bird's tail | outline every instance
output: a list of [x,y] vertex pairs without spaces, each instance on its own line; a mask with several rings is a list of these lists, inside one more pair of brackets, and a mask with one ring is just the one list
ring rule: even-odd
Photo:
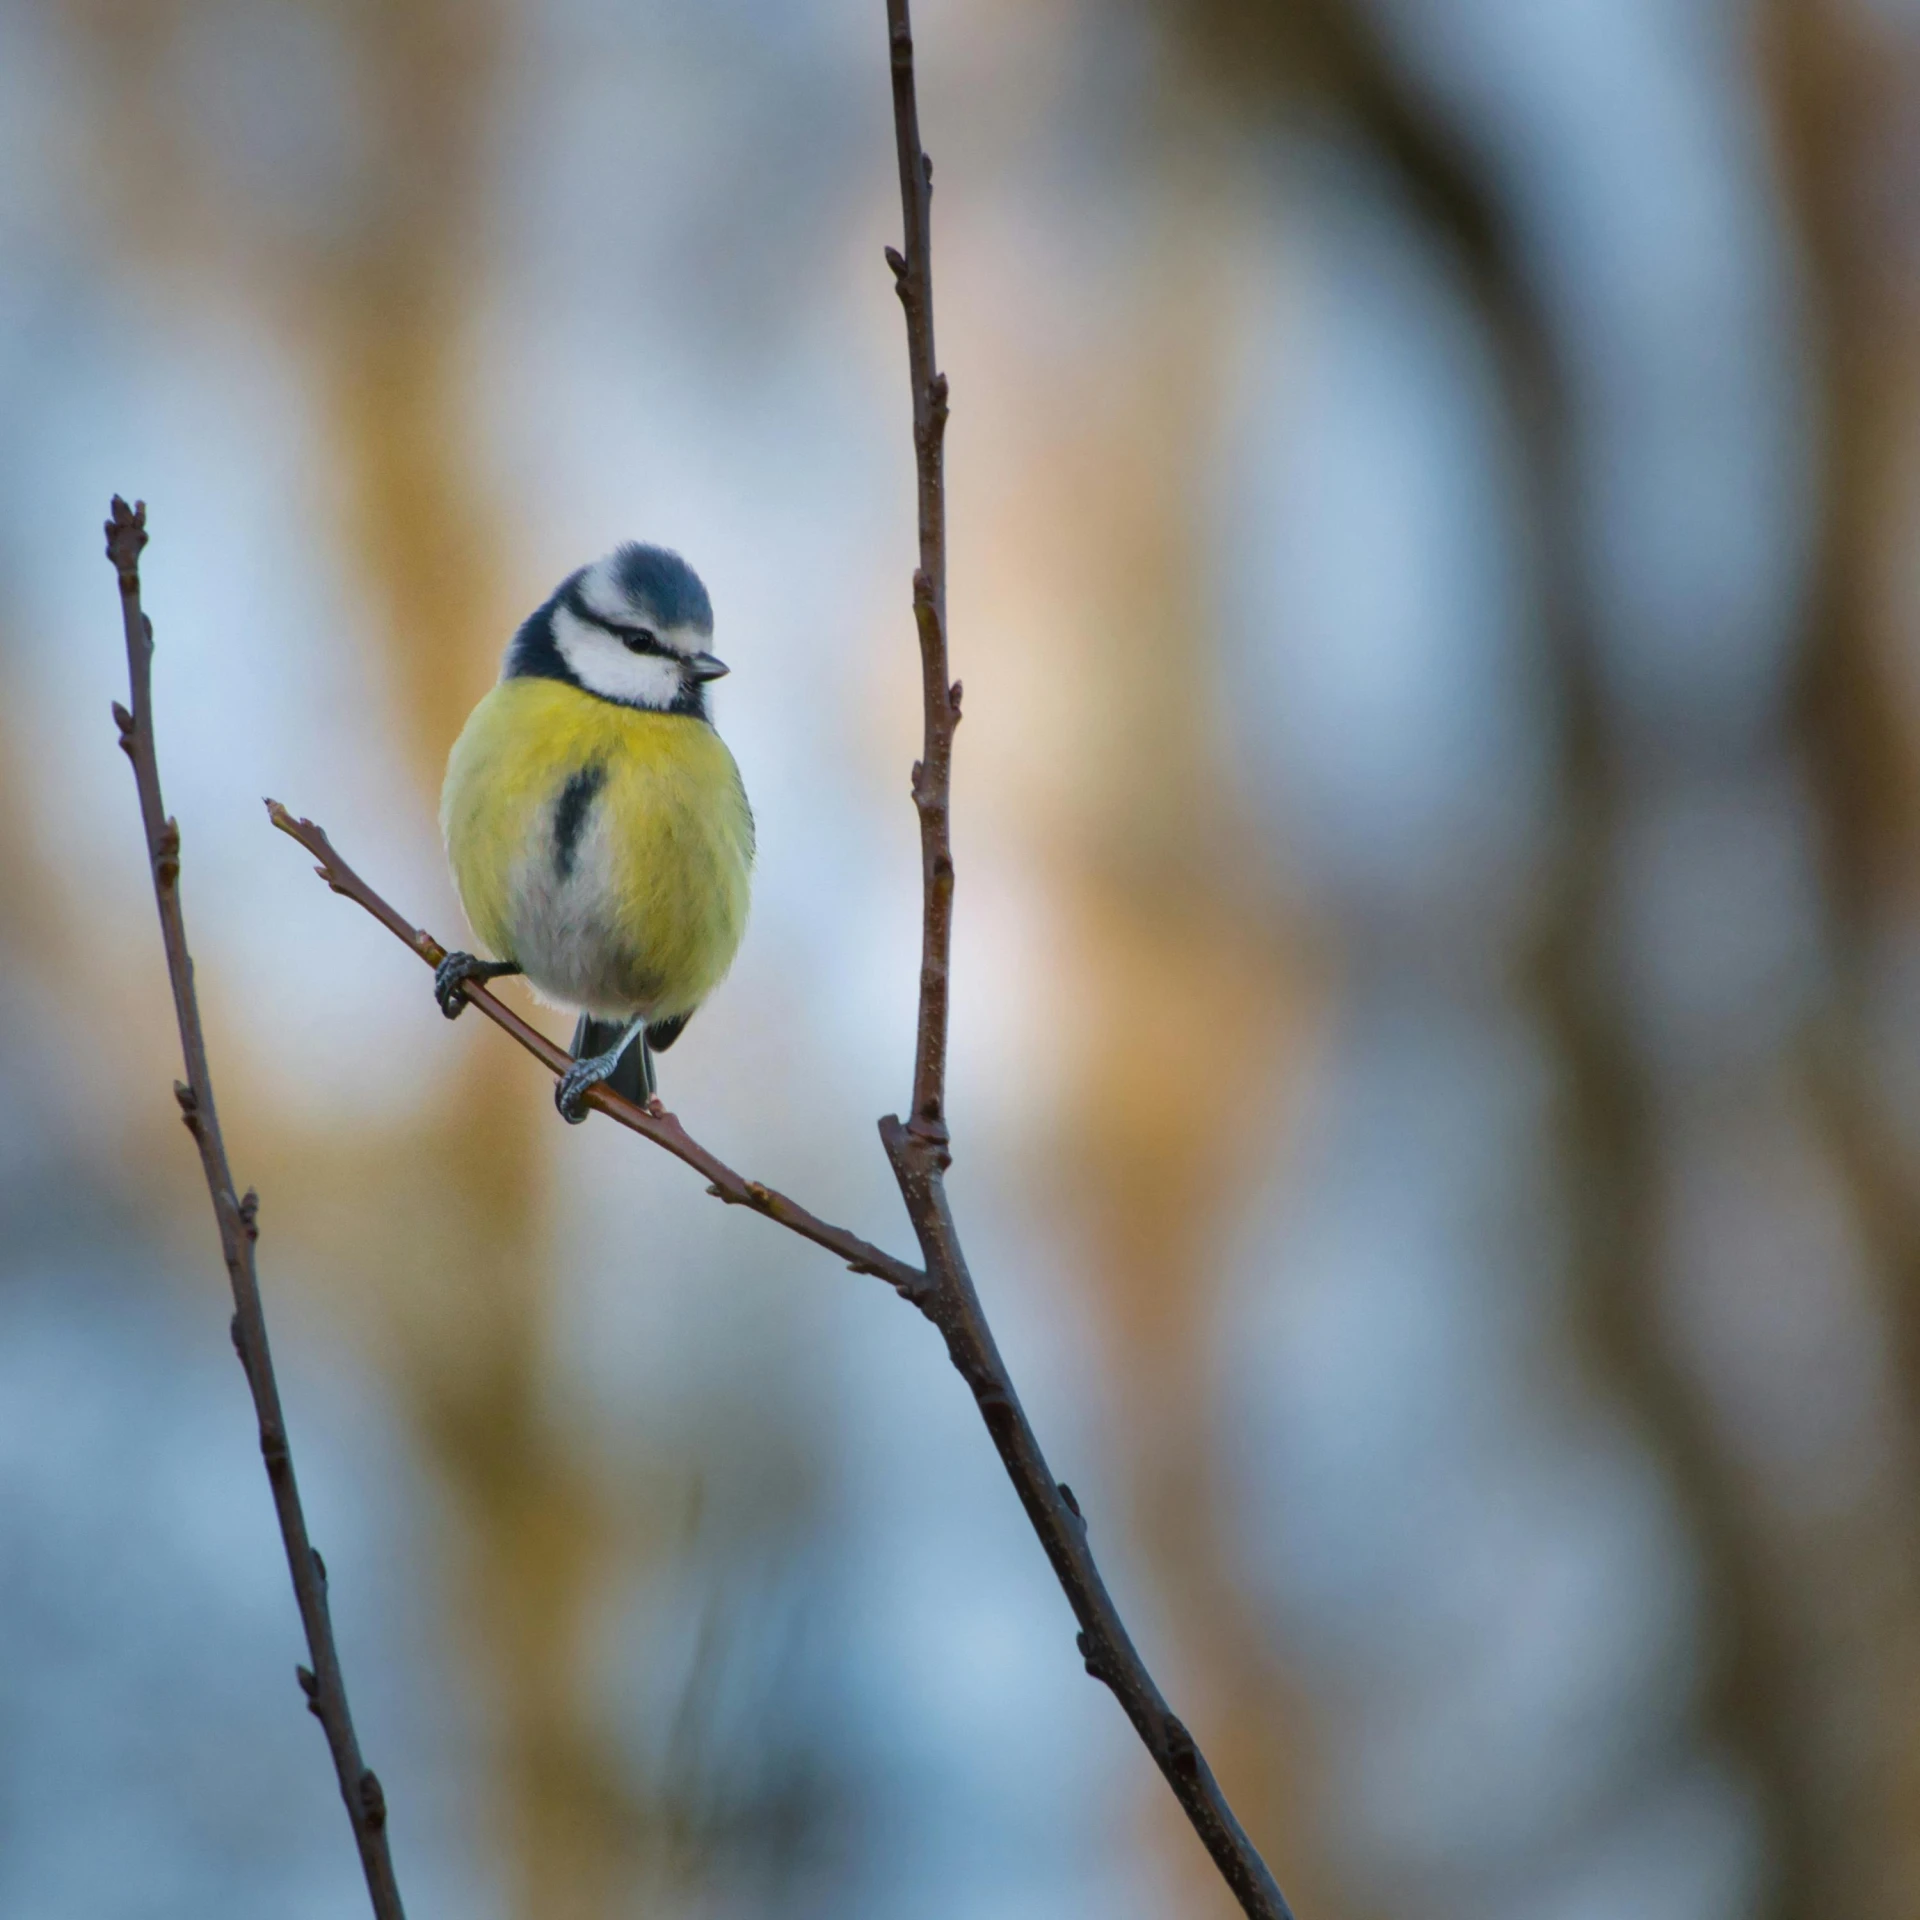
[[[605,1082],[609,1089],[637,1105],[644,1106],[656,1090],[650,1047],[643,1032],[635,1035],[614,1071]],[[623,1023],[599,1021],[583,1013],[576,1027],[571,1050],[576,1060],[606,1051],[617,1042],[623,1030]]]

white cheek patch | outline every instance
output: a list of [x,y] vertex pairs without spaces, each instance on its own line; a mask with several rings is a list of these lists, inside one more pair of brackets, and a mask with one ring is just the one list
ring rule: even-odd
[[679,663],[653,654],[631,654],[616,636],[584,620],[563,605],[553,610],[552,631],[555,647],[580,684],[591,693],[626,704],[665,711],[671,708],[683,688]]

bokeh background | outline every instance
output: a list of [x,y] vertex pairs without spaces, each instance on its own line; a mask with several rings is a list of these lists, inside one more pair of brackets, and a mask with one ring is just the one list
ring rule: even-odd
[[[921,0],[922,118],[935,159],[940,355],[952,378],[953,650],[968,690],[957,772],[956,1204],[1003,1344],[1146,1650],[1302,1912],[1319,1920],[1909,1920],[1920,1900],[1920,9],[1885,0]],[[265,827],[262,793],[312,815],[410,915],[459,937],[433,825],[443,755],[515,623],[567,570],[632,535],[679,545],[710,581],[732,677],[717,702],[762,822],[755,920],[735,977],[665,1064],[669,1101],[730,1160],[903,1251],[910,1244],[871,1123],[907,1098],[917,926],[910,450],[902,331],[880,249],[898,228],[880,0],[3,0],[0,42],[0,1909],[14,1920],[354,1916],[364,1900],[324,1752],[292,1679],[300,1648],[195,1165],[168,1092],[176,1050],[129,784],[107,711],[125,672],[99,524],[112,489],[150,501],[160,740],[231,1148],[263,1196],[264,1274],[311,1512],[412,1912],[503,1920],[1224,1916],[1224,1896],[1110,1700],[1078,1670],[1070,1618],[936,1337],[882,1287],[706,1199],[690,1174],[605,1125],[558,1126],[542,1075],[479,1021],[441,1022],[423,969]]]

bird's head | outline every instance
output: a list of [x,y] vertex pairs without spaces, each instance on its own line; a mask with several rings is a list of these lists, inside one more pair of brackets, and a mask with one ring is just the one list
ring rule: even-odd
[[509,647],[503,677],[536,676],[561,679],[603,699],[633,707],[707,718],[705,685],[729,671],[706,647],[714,627],[710,600],[698,575],[676,554],[658,547],[629,543],[569,577],[542,608],[526,622]]

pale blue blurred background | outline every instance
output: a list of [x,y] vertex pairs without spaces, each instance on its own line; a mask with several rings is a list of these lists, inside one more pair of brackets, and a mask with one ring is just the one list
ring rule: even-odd
[[[1303,1915],[1320,1920],[1897,1920],[1920,1905],[1920,1071],[1920,705],[1912,535],[1920,434],[1920,19],[1901,1],[924,0],[917,10],[942,362],[951,377],[952,653],[968,690],[956,781],[955,1205],[999,1337],[1145,1651]],[[734,977],[663,1066],[667,1101],[728,1160],[902,1252],[911,1244],[872,1125],[907,1098],[918,933],[911,457],[901,322],[879,251],[898,226],[880,1],[0,0],[0,1912],[20,1920],[362,1912],[348,1828],[290,1671],[301,1652],[194,1162],[168,1093],[175,1047],[131,791],[106,710],[125,678],[99,523],[111,491],[147,499],[161,750],[232,1154],[263,1195],[263,1268],[303,1481],[412,1913],[1001,1920],[1226,1914],[1226,1898],[1111,1700],[1080,1672],[1069,1614],[936,1335],[880,1285],[707,1200],[696,1177],[606,1125],[560,1128],[539,1073],[479,1022],[441,1023],[423,969],[264,825],[263,793],[324,822],[349,860],[444,941],[464,937],[433,826],[440,763],[514,624],[566,571],[629,536],[678,546],[709,581],[730,678],[717,703],[761,823],[753,927]]]

